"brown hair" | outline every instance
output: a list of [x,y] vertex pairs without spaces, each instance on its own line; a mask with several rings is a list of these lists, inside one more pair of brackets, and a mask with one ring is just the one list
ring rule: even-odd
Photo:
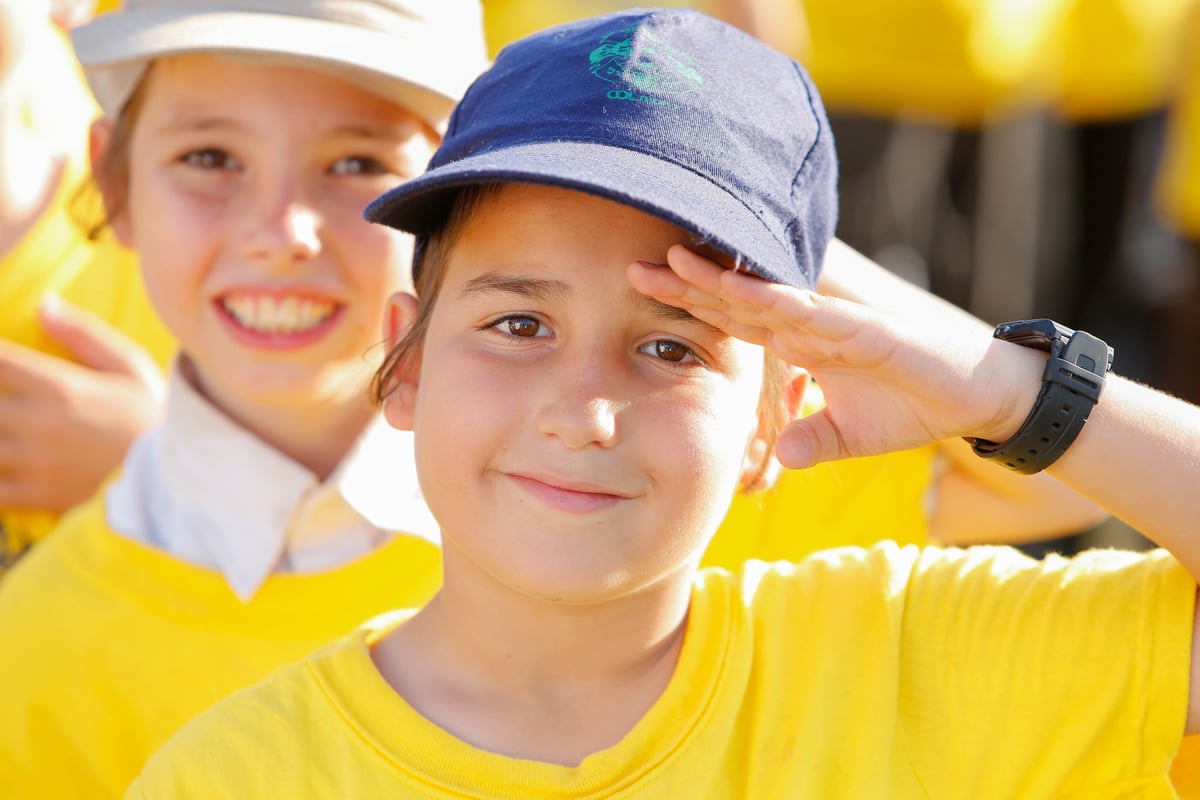
[[115,219],[126,211],[133,132],[144,104],[146,77],[154,66],[151,65],[113,123],[112,130],[105,147],[93,164],[92,180],[83,182],[71,200],[71,215],[86,232],[89,239],[95,241]]
[[[425,338],[435,302],[441,289],[449,253],[463,227],[482,202],[498,194],[504,184],[486,183],[473,185],[459,191],[443,224],[419,238],[414,256],[415,292],[420,301],[417,316],[409,329],[387,355],[372,379],[370,396],[380,406],[391,392],[396,378],[411,369]],[[790,370],[787,364],[772,352],[764,350],[763,381],[758,407],[758,418],[761,434],[767,445],[762,456],[742,484],[742,490],[747,492],[762,488],[777,437],[788,420],[786,401],[788,379]]]
[[417,316],[410,328],[386,356],[371,381],[371,395],[376,405],[380,405],[390,393],[394,379],[410,370],[418,352],[423,343],[435,302],[441,289],[449,252],[464,225],[483,201],[498,194],[502,184],[488,183],[472,185],[458,192],[444,221],[429,233],[418,237],[413,256],[415,292],[420,301]]

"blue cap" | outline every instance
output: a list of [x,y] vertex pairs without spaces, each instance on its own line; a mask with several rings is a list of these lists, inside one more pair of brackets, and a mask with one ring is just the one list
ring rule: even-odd
[[448,130],[426,173],[381,195],[364,209],[364,218],[421,236],[443,221],[456,191],[471,184],[515,182],[557,186],[605,197],[669,221],[739,259],[746,269],[772,281],[812,289],[837,218],[836,157],[828,120],[815,88],[800,64],[736,28],[691,9],[629,9],[544,30],[507,46],[469,89],[451,116]]

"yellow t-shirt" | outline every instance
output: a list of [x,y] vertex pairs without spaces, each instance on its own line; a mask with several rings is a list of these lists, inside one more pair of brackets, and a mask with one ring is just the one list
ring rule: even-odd
[[783,471],[771,489],[737,495],[704,555],[702,565],[736,570],[748,559],[797,561],[817,550],[850,545],[865,545],[886,538],[901,544],[925,544],[929,542],[929,510],[938,448],[931,446],[879,456],[823,463],[805,470]]
[[[14,247],[0,257],[0,299],[4,305],[0,320],[0,338],[60,357],[69,355],[48,336],[38,320],[38,309],[47,292],[57,293],[68,302],[92,311],[149,349],[164,371],[176,344],[148,300],[134,254],[119,244],[107,231],[98,241],[90,241],[71,213],[72,202],[81,183],[87,179],[87,124],[95,105],[76,67],[66,70],[61,62],[72,57],[66,49],[38,50],[38,55],[59,68],[44,71],[44,91],[54,97],[53,119],[31,112],[26,119],[31,126],[72,124],[77,127],[76,149],[67,164],[57,193],[40,219]],[[48,512],[0,508],[0,575],[32,544],[49,532],[58,517]],[[46,39],[47,47],[66,48],[66,42],[58,35]]]
[[0,793],[6,800],[119,797],[150,754],[187,720],[216,700],[287,665],[387,609],[424,604],[440,584],[440,555],[437,547],[417,537],[401,536],[367,556],[328,572],[273,575],[248,604],[239,600],[218,572],[196,567],[112,533],[104,519],[103,494],[65,516],[55,534],[30,552],[0,584]]
[[818,554],[797,565],[750,563],[741,577],[721,570],[702,571],[696,581],[680,660],[663,695],[621,742],[570,767],[509,758],[472,748],[423,718],[388,686],[373,665],[367,648],[394,620],[344,639],[278,675],[211,708],[186,726],[154,756],[125,796],[130,800],[205,798],[557,798],[923,798],[1173,798],[1165,773],[1184,726],[1195,584],[1166,553],[1092,552],[1073,559],[1034,561],[1007,547],[940,550],[882,544],[867,550],[850,548]]
[[830,111],[847,111],[889,117],[896,115],[926,118],[951,124],[970,125],[1046,103],[1054,90],[1055,29],[1071,0],[1040,0],[1033,2],[938,0],[856,0],[804,0],[811,51],[801,55]]

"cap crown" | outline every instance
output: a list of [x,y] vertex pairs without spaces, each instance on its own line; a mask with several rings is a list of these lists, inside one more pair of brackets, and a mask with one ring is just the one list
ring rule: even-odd
[[444,143],[431,161],[430,172],[372,203],[366,217],[417,232],[436,221],[449,195],[436,190],[491,180],[549,183],[604,195],[665,218],[742,259],[749,269],[774,281],[812,287],[836,220],[836,162],[832,139],[820,98],[800,65],[738,29],[693,10],[631,10],[547,29],[503,48],[491,68],[474,83],[452,115]]

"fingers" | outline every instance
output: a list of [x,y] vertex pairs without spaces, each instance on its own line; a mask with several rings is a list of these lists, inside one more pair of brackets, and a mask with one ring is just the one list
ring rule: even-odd
[[804,469],[820,463],[850,457],[850,453],[833,417],[827,408],[789,424],[781,433],[776,443],[776,457],[783,466],[790,469]]
[[[107,475],[119,465],[129,444],[152,420],[144,419],[141,407],[145,404],[138,391],[128,388],[117,391],[97,391],[84,387],[82,392],[71,391],[57,403],[51,398],[0,392],[0,507],[21,507],[61,513],[92,495]],[[105,380],[122,382],[132,387],[141,386],[130,379],[105,375]]]
[[147,369],[157,370],[150,355],[130,338],[101,318],[86,310],[69,304],[55,295],[48,295],[39,310],[42,323],[50,337],[65,347],[80,364],[102,372],[125,374],[141,378]]
[[698,318],[744,340],[767,347],[789,362],[808,369],[849,362],[876,363],[888,355],[878,338],[872,310],[856,303],[825,297],[809,291],[769,282],[745,272],[726,268],[682,246],[674,246],[668,253],[669,265],[657,265],[641,262],[630,266],[629,279],[636,289],[665,303],[682,308]]
[[785,315],[790,326],[807,315],[808,310],[803,299],[791,298],[794,304],[789,316],[782,314],[777,306],[789,299],[779,294],[780,287],[745,273],[734,273],[682,247],[673,247],[669,253],[670,265],[655,265],[643,262],[630,266],[629,279],[636,289],[667,304],[682,308],[698,318],[744,340],[763,345],[769,344],[774,334],[773,326],[781,326]]
[[5,394],[26,397],[45,397],[55,392],[63,384],[63,375],[80,369],[70,362],[5,340],[0,339],[0,395]]
[[35,475],[40,474],[40,465],[32,465],[28,444],[21,435],[20,430],[0,430],[0,508],[14,508],[37,509],[45,508],[50,493],[46,491],[46,481],[35,480]]

